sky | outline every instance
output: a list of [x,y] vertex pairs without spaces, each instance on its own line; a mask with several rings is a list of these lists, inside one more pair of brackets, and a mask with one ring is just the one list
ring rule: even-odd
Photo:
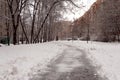
[[[76,8],[71,7],[73,8],[72,11],[72,12],[69,10],[68,11],[64,16],[63,18],[67,20],[73,21],[83,15],[90,7],[96,0],[79,0],[75,3],[78,5],[81,5],[81,3],[84,7],[82,9]],[[73,11],[75,13],[72,13]]]

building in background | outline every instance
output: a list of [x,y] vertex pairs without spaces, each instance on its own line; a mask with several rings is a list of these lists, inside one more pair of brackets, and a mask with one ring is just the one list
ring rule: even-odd
[[105,42],[116,41],[120,41],[120,0],[97,0],[85,14],[81,17],[75,21],[74,22],[73,28],[74,34],[83,39],[84,39],[85,41],[88,36],[89,33],[89,36],[90,40],[105,41]]

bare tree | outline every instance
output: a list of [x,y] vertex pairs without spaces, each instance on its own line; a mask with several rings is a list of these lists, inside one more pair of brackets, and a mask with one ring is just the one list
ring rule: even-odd
[[77,4],[76,6],[72,0],[56,0],[52,2],[52,4],[49,9],[42,23],[40,29],[39,27],[38,32],[35,38],[34,39],[35,42],[38,38],[42,29],[43,29],[45,23],[50,14],[53,9],[54,8],[62,2],[67,1],[68,1],[75,6],[78,7]]
[[13,27],[12,26],[13,30],[13,44],[17,44],[17,34],[18,30],[17,32],[20,20],[20,16],[23,9],[26,5],[26,2],[29,0],[7,0],[8,7],[11,14],[12,25]]
[[25,38],[26,43],[32,43],[41,42],[45,41],[43,42],[54,40],[57,35],[58,37],[58,34],[56,34],[55,29],[56,31],[55,27],[57,27],[53,24],[56,24],[59,19],[61,15],[60,12],[63,10],[65,10],[64,2],[68,2],[73,5],[77,7],[79,7],[73,2],[75,1],[69,0],[33,0],[35,1],[31,0],[6,0],[10,13],[12,26],[12,30],[13,44],[16,44],[20,41],[17,41],[17,36],[20,36],[20,39],[22,39],[22,44],[23,42],[23,38]]

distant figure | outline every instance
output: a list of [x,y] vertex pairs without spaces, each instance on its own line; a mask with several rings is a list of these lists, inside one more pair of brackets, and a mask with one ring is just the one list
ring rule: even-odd
[[56,41],[58,41],[58,36],[56,36]]

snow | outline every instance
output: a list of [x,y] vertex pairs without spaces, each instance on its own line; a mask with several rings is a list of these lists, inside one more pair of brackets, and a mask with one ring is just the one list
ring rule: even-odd
[[[14,45],[8,46],[4,46],[0,47],[0,80],[29,80],[29,79],[32,75],[36,74],[39,69],[41,71],[45,69],[47,64],[49,64],[50,61],[56,59],[54,58],[58,58],[61,54],[67,47],[66,45],[68,45],[76,47],[85,51],[88,56],[89,59],[91,59],[91,63],[98,68],[98,72],[101,76],[105,76],[110,80],[119,80],[120,78],[120,43],[108,43],[89,41],[88,45],[86,41],[59,41],[57,42],[50,42],[38,44],[23,45],[19,45],[13,46]],[[64,67],[62,68],[65,68],[63,64],[59,65]],[[78,62],[74,62],[75,65]],[[68,52],[71,53],[71,50]],[[76,54],[75,57],[77,56]]]
[[1,47],[6,45],[0,44],[0,48]]
[[85,41],[68,41],[70,42],[66,41],[60,41],[60,42],[65,44],[70,45],[77,47],[81,49],[84,49],[88,54],[88,58],[92,60],[92,64],[98,68],[98,72],[101,76],[105,76],[108,80],[119,80],[120,78],[120,43],[110,43],[98,42],[90,41],[87,45],[87,42]]
[[28,80],[30,76],[35,74],[38,69],[42,70],[50,61],[51,60],[57,56],[59,56],[61,52],[61,50],[62,52],[64,48],[65,50],[65,46],[59,45],[57,45],[51,42],[51,43],[34,44],[28,45],[20,45],[5,47],[7,46],[0,47],[0,80]]
[[58,72],[70,72],[75,68],[82,66],[83,66],[83,63],[81,62],[79,62],[78,58],[83,54],[78,51],[75,51],[77,50],[73,48],[75,47],[71,47],[71,48],[66,49],[66,51],[62,52],[65,54],[63,58],[62,56],[63,59],[59,62],[61,63],[57,64],[58,70]]

